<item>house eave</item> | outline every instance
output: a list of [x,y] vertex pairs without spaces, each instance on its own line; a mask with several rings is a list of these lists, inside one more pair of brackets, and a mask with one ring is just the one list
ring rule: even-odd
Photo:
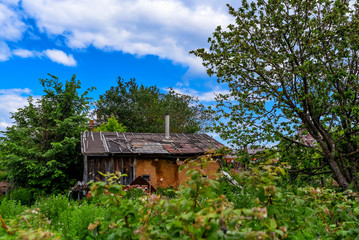
[[92,157],[106,157],[110,156],[125,157],[139,157],[158,158],[185,158],[196,157],[205,154],[205,152],[199,152],[195,153],[86,153],[82,154],[85,156]]

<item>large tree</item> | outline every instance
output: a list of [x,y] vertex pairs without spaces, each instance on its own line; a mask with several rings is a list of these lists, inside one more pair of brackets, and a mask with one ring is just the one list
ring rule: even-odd
[[87,116],[89,109],[89,99],[86,91],[81,94],[78,93],[80,86],[80,81],[76,80],[74,75],[71,80],[67,81],[63,84],[54,76],[50,75],[51,79],[40,79],[40,82],[44,89],[44,95],[38,98],[28,98],[28,105],[20,109],[11,115],[14,121],[14,125],[10,127],[3,133],[1,149],[3,153],[3,161],[12,181],[17,185],[32,188],[44,193],[49,192],[60,191],[69,187],[77,179],[81,179],[83,170],[82,167],[80,141],[81,132],[85,130],[88,124]]
[[204,110],[204,105],[198,104],[197,100],[190,96],[177,93],[171,89],[167,93],[163,93],[155,86],[150,86],[138,85],[135,79],[131,79],[127,81],[119,77],[117,86],[110,88],[105,94],[100,96],[100,98],[96,103],[98,117],[104,120],[113,115],[125,126],[128,132],[138,132],[159,133],[164,132],[164,119],[165,114],[170,114],[170,124],[171,132],[180,133],[194,133],[202,130],[209,118]]
[[[215,130],[221,132],[221,136],[238,144],[248,144],[252,142],[265,140],[275,142],[284,139],[305,148],[312,148],[324,159],[323,166],[329,166],[333,176],[342,188],[348,188],[352,184],[357,186],[359,111],[358,99],[359,89],[358,77],[359,73],[359,34],[358,5],[352,1],[344,0],[261,0],[248,2],[243,0],[241,7],[237,10],[228,5],[229,11],[236,21],[225,29],[217,28],[209,40],[210,46],[209,50],[197,49],[194,54],[202,58],[209,74],[217,76],[220,83],[227,83],[231,94],[219,96],[218,111],[218,118],[227,119],[216,125]],[[313,136],[316,142],[314,145],[308,144],[298,138],[298,129],[304,129]]]

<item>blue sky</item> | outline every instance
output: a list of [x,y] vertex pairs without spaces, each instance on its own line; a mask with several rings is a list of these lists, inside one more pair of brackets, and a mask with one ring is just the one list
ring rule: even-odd
[[43,94],[38,78],[46,78],[48,72],[64,80],[70,79],[75,73],[85,89],[93,86],[98,89],[91,94],[95,99],[115,84],[118,76],[126,79],[133,78],[145,85],[155,85],[164,90],[169,87],[173,87],[179,92],[193,95],[206,104],[211,104],[215,93],[222,93],[226,91],[225,87],[218,84],[214,78],[209,78],[201,64],[201,60],[187,53],[191,50],[208,46],[207,39],[218,25],[226,26],[234,20],[227,12],[226,3],[238,5],[238,1],[204,0],[103,0],[99,1],[89,0],[0,0],[0,131],[11,125],[10,114],[26,104],[26,98],[31,95],[37,96]]

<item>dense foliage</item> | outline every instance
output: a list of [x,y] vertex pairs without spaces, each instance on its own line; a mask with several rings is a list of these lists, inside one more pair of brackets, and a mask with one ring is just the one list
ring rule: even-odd
[[114,173],[110,179],[110,184],[103,182],[96,182],[91,186],[93,198],[80,202],[68,202],[67,197],[55,196],[37,201],[32,207],[26,208],[11,200],[4,199],[0,205],[0,239],[149,239],[308,239],[355,239],[359,233],[359,195],[351,191],[341,193],[329,188],[294,188],[289,185],[279,184],[279,177],[285,173],[285,167],[271,162],[257,166],[250,171],[232,172],[232,185],[225,176],[220,174],[218,180],[210,180],[202,176],[201,168],[205,167],[205,163],[201,164],[197,169],[188,171],[190,177],[187,184],[177,189],[168,189],[171,197],[167,197],[166,191],[162,189],[163,195],[145,195],[139,196],[123,190],[123,186],[116,184],[117,178]]
[[80,81],[76,80],[74,76],[63,84],[54,75],[49,79],[40,79],[40,82],[44,89],[44,95],[35,99],[31,97],[28,100],[28,105],[12,114],[14,125],[10,127],[3,133],[1,146],[2,156],[1,163],[5,165],[10,178],[15,185],[29,188],[36,189],[37,193],[45,193],[57,191],[68,188],[77,179],[81,179],[82,167],[80,144],[80,133],[85,130],[88,123],[87,115],[89,108],[89,100],[86,90],[81,96],[78,92],[80,88]]
[[203,110],[203,106],[191,96],[179,94],[170,89],[168,93],[161,93],[159,89],[155,86],[148,87],[141,84],[140,87],[133,78],[127,81],[119,77],[117,86],[113,87],[100,97],[99,101],[96,102],[97,112],[100,118],[105,119],[113,115],[117,118],[119,122],[123,124],[129,132],[140,132],[159,133],[164,132],[164,118],[165,114],[169,114],[171,119],[170,124],[171,132],[182,133],[194,133],[203,129],[205,122],[209,119]]
[[[324,160],[322,167],[329,166],[334,178],[342,188],[347,189],[351,184],[357,187],[359,113],[358,109],[359,91],[359,56],[358,52],[359,14],[357,2],[347,0],[317,0],[313,1],[291,0],[261,0],[248,2],[243,0],[241,7],[237,10],[229,6],[229,13],[235,18],[235,22],[223,30],[219,26],[209,40],[210,46],[209,50],[199,49],[192,53],[202,58],[209,74],[217,76],[220,83],[228,83],[230,94],[220,96],[216,111],[218,115],[216,125],[213,129],[220,133],[222,137],[236,144],[250,144],[254,142],[275,142],[284,139],[302,147],[303,151],[309,148],[314,149]],[[317,141],[314,146],[298,139],[298,129],[305,129]]]
[[94,128],[93,131],[98,132],[126,132],[126,127],[121,123],[119,123],[117,119],[116,119],[113,114],[111,117],[107,119],[107,122],[103,123],[99,126]]

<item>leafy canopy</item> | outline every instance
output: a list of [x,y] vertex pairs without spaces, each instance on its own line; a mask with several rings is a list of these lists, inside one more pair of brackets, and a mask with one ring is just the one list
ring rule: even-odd
[[17,185],[36,189],[40,192],[51,192],[60,191],[73,184],[76,179],[80,179],[83,171],[81,162],[80,136],[82,131],[86,130],[88,121],[87,116],[89,109],[89,99],[86,90],[81,96],[78,92],[81,87],[80,81],[76,80],[75,75],[71,79],[63,84],[59,81],[57,77],[50,75],[51,79],[40,79],[40,83],[44,89],[44,95],[36,99],[30,97],[28,100],[28,105],[12,114],[14,125],[8,128],[3,134],[2,141],[3,161],[11,178]]
[[[229,12],[235,19],[235,23],[230,25],[225,29],[218,27],[209,40],[210,46],[209,50],[201,49],[191,52],[202,58],[209,74],[217,76],[219,82],[228,84],[231,93],[220,96],[217,106],[217,120],[223,119],[212,128],[221,134],[221,137],[235,144],[249,144],[261,141],[274,142],[284,139],[305,148],[312,148],[325,159],[325,164],[329,165],[334,177],[343,188],[348,188],[350,183],[357,184],[358,131],[359,115],[358,101],[359,89],[359,65],[358,50],[359,28],[358,5],[346,0],[315,0],[311,1],[293,0],[261,0],[249,2],[242,0],[242,6],[237,11],[229,5]],[[309,145],[299,139],[296,132],[301,128],[308,131],[317,142],[317,146]]]
[[126,132],[126,127],[121,123],[119,123],[117,119],[116,119],[113,114],[107,121],[107,122],[102,124],[98,127],[94,128],[93,131],[98,132]]
[[194,133],[203,129],[205,122],[209,119],[204,110],[203,105],[198,104],[197,100],[190,96],[180,94],[171,89],[166,94],[161,92],[156,86],[152,86],[148,87],[141,84],[140,87],[133,78],[127,81],[119,77],[116,87],[111,87],[105,94],[100,96],[100,100],[95,103],[100,117],[104,119],[113,115],[124,125],[129,132],[146,132],[155,133],[164,132],[164,118],[165,114],[170,114],[170,124],[171,132],[182,133]]

